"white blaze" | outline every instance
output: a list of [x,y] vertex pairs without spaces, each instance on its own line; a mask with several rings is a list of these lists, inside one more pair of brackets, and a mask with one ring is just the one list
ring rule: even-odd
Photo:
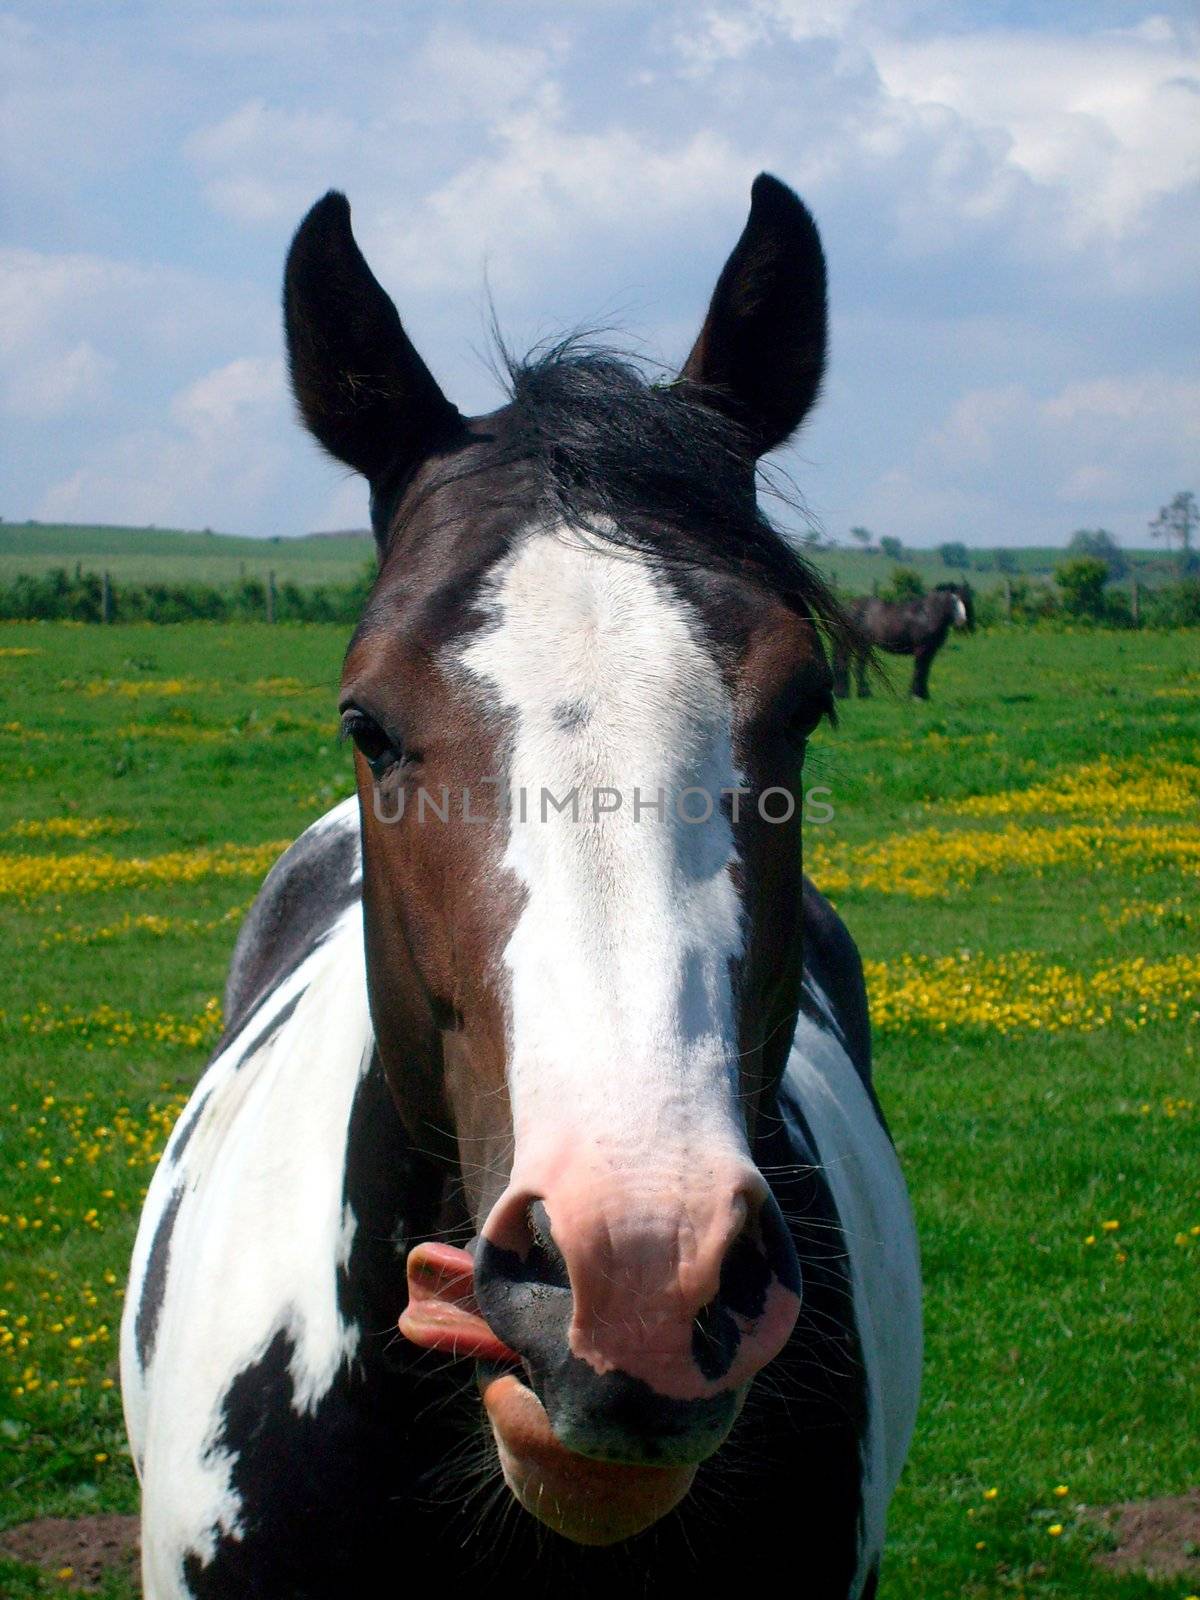
[[[526,899],[504,955],[511,983],[510,1082],[516,1139],[515,1185],[538,1151],[583,1137],[610,1165],[628,1169],[666,1148],[675,1163],[692,1150],[746,1151],[738,1114],[730,964],[741,951],[740,905],[728,870],[735,858],[733,832],[721,808],[721,791],[735,785],[729,696],[695,614],[637,554],[581,543],[568,532],[530,533],[496,571],[487,602],[492,620],[459,658],[511,719],[508,780],[514,803],[504,864],[523,883]],[[577,790],[578,820],[542,801],[546,790],[560,803]],[[681,821],[675,799],[690,786],[686,803],[696,823]],[[594,821],[593,805],[615,806],[620,806]]]

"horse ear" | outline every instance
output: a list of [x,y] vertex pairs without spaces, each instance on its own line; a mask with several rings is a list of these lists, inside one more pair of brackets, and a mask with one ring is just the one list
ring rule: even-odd
[[394,305],[371,272],[352,234],[347,197],[332,191],[314,205],[298,229],[288,254],[284,279],[284,323],[293,391],[305,424],[326,450],[377,484],[383,477],[414,468],[437,444],[460,429],[463,419],[443,394],[405,332]]
[[741,426],[756,457],[786,441],[815,401],[824,369],[827,340],[826,275],[824,256],[815,222],[799,198],[779,180],[763,172],[754,181],[749,219],[718,280],[703,328],[680,373],[683,380],[703,387],[707,401]]

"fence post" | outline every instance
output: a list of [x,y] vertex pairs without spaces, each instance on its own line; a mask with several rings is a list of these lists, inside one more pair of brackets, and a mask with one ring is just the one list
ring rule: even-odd
[[1140,591],[1138,579],[1135,574],[1132,579],[1131,606],[1132,621],[1134,628],[1140,628]]
[[101,598],[101,622],[107,624],[111,622],[112,600],[110,574],[106,569],[102,575]]
[[276,595],[275,574],[273,570],[269,570],[266,591],[266,619],[269,625],[275,622]]
[[1004,600],[1005,618],[1006,622],[1011,623],[1012,617],[1012,593],[1011,582],[1006,576],[1004,582]]

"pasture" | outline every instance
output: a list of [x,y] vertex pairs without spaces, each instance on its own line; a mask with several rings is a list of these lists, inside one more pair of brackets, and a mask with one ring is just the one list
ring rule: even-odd
[[[886,696],[842,703],[842,727],[816,735],[805,778],[836,815],[807,831],[808,870],[840,908],[866,959],[875,1019],[878,1084],[912,1188],[924,1252],[928,1354],[917,1440],[894,1505],[881,1593],[896,1600],[1090,1595],[1106,1600],[1193,1594],[1200,1572],[1159,1582],[1093,1566],[1108,1537],[1087,1508],[1180,1493],[1200,1482],[1195,1426],[1200,1276],[1200,654],[1194,634],[1029,631],[953,640],[938,659],[928,706]],[[116,1333],[129,1244],[150,1168],[219,1028],[218,998],[237,922],[276,851],[350,786],[350,755],[336,740],[335,694],[344,630],[312,626],[122,627],[0,626],[0,884],[8,956],[0,973],[0,1154],[6,1179],[0,1205],[0,1524],[135,1508],[115,1380]],[[65,1590],[74,1579],[0,1560],[0,1592],[17,1597]],[[112,1577],[107,1594],[135,1592]]]

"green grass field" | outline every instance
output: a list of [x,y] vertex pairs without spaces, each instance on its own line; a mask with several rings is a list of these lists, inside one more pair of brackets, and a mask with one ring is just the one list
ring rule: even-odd
[[[57,567],[109,573],[114,583],[201,583],[230,586],[247,577],[265,581],[269,571],[275,571],[278,581],[307,585],[353,582],[374,553],[370,536],[317,535],[267,540],[205,532],[108,526],[0,523],[0,582]],[[809,551],[818,567],[847,593],[866,593],[889,582],[895,563],[875,550],[840,547]],[[1014,575],[1049,579],[1066,554],[1063,549],[1030,546],[1013,549]],[[1127,550],[1127,559],[1143,583],[1174,581],[1174,564],[1155,549]],[[959,570],[946,567],[936,550],[905,551],[903,563],[919,571],[927,586],[961,577]],[[989,551],[973,550],[969,579],[980,592],[998,588],[1004,580]]]
[[[1196,634],[1014,631],[954,640],[935,666],[928,706],[884,695],[843,706],[842,728],[817,735],[805,783],[829,788],[835,822],[808,830],[808,868],[832,893],[866,956],[875,1009],[878,1082],[912,1187],[924,1249],[928,1343],[924,1397],[914,1449],[894,1507],[882,1594],[894,1600],[1085,1596],[1111,1600],[1192,1595],[1196,1584],[1108,1574],[1090,1563],[1104,1539],[1083,1508],[1180,1492],[1200,1482],[1196,1421],[1200,1347],[1200,651]],[[101,627],[0,625],[0,889],[8,957],[0,970],[0,1286],[0,1528],[37,1516],[135,1508],[114,1379],[121,1287],[138,1207],[157,1152],[205,1057],[235,926],[274,850],[350,788],[350,756],[336,741],[335,697],[343,630],[317,627]],[[0,1594],[62,1593],[68,1581],[0,1560]]]

